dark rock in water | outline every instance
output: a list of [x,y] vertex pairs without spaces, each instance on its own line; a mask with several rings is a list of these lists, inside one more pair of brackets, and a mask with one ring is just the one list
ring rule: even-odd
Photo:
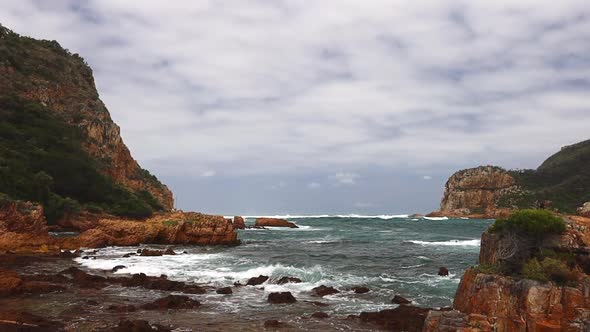
[[277,320],[268,320],[264,322],[264,327],[267,328],[281,328],[288,327],[289,325],[283,322],[281,322]]
[[91,257],[87,256],[83,256],[82,259],[88,259]]
[[353,291],[357,294],[362,294],[367,293],[371,290],[367,287],[363,286],[355,286],[350,289]]
[[168,279],[167,275],[163,274],[162,275],[161,273],[160,278],[164,279]]
[[232,289],[229,287],[224,287],[216,290],[216,293],[219,294],[228,295],[233,293]]
[[192,299],[187,296],[181,295],[170,295],[159,299],[151,303],[145,304],[141,306],[142,309],[149,310],[155,310],[178,309],[191,309],[199,307],[201,305],[200,302]]
[[71,274],[72,276],[73,283],[77,285],[82,288],[89,288],[100,289],[106,287],[107,279],[103,277],[87,273],[75,267],[71,267],[61,272],[63,274]]
[[244,229],[246,228],[244,220],[244,218],[240,216],[234,216],[233,219],[233,224],[236,229]]
[[347,316],[346,319],[347,320],[354,320],[359,319],[359,316],[351,314]]
[[238,281],[235,281],[237,282],[234,282],[234,286],[237,287],[238,287],[245,286]]
[[163,255],[176,255],[176,254],[173,249],[169,248],[167,248],[163,253]]
[[398,304],[403,305],[410,304],[411,302],[411,301],[401,296],[397,295],[395,295],[391,302],[393,304]]
[[61,285],[58,285],[43,281],[27,281],[20,284],[19,291],[23,293],[36,294],[45,294],[55,292],[65,291],[67,288]]
[[124,278],[112,279],[111,281],[120,283],[124,286],[129,287],[142,287],[148,289],[155,289],[167,291],[174,291],[193,294],[203,294],[207,292],[203,287],[196,285],[189,285],[178,281],[168,280],[167,277],[152,277],[142,273],[138,274],[133,274],[131,278]]
[[123,254],[123,258],[128,258],[132,256],[133,255],[135,255],[135,253],[128,253],[124,255]]
[[265,282],[270,278],[267,276],[259,275],[261,276],[250,278],[248,281],[246,285],[250,286],[254,286],[259,285]]
[[144,249],[142,250],[141,251],[140,256],[162,256],[163,254],[163,252],[159,250]]
[[324,319],[329,318],[329,315],[327,313],[323,312],[316,312],[311,315],[312,318],[320,319]]
[[449,272],[447,268],[443,266],[444,267],[440,267],[438,273],[439,276],[448,276],[449,274]]
[[65,251],[60,252],[59,257],[66,258],[73,258],[81,256],[77,252],[72,252],[68,250],[63,250]]
[[276,218],[266,218],[262,217],[260,218],[256,218],[255,226],[268,227],[282,227],[295,228],[299,228],[297,225],[284,219]]
[[326,285],[322,285],[312,289],[313,295],[316,296],[321,297],[338,293],[340,292],[336,289],[332,287],[324,286]]
[[107,310],[119,313],[133,312],[137,310],[135,306],[133,305],[111,305],[107,307]]
[[363,312],[359,315],[359,319],[363,322],[377,324],[386,330],[395,331],[420,332],[423,330],[424,322],[428,313],[432,309],[426,308],[422,308],[410,306],[401,306],[394,309],[388,309],[377,312]]
[[121,269],[123,269],[127,268],[126,266],[122,265],[118,265],[114,267],[113,267],[111,271],[112,272],[114,273]]
[[86,303],[86,305],[95,306],[99,305],[99,303],[97,301],[93,300],[88,300],[84,303]]
[[302,281],[301,279],[294,277],[289,277],[285,276],[278,280],[277,284],[282,285],[280,284],[293,283],[301,283]]
[[170,328],[160,325],[156,324],[152,325],[147,321],[143,320],[121,320],[118,325],[118,326],[112,329],[111,332],[170,332],[171,330]]
[[289,292],[280,292],[276,293],[270,293],[268,297],[268,302],[274,304],[282,304],[293,303],[297,301],[295,297]]
[[141,254],[142,253],[142,249],[137,249],[136,253],[139,254]]
[[39,316],[37,316],[27,312],[13,311],[0,311],[0,331],[4,331],[8,332],[12,331],[19,332],[40,332],[63,331],[63,324],[49,320]]

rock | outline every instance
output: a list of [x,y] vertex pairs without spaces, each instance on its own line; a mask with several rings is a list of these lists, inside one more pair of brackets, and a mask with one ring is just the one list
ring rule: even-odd
[[122,256],[124,258],[128,258],[132,256],[133,255],[135,255],[135,253],[128,253]]
[[363,322],[375,324],[380,326],[386,330],[397,331],[418,332],[422,332],[422,331],[426,317],[431,309],[409,306],[399,306],[398,308],[392,309],[388,309],[377,312],[362,312],[359,316],[360,321]]
[[266,320],[264,323],[264,327],[267,328],[284,328],[289,326],[289,325],[283,322],[281,322],[277,320]]
[[409,218],[413,218],[411,219],[419,218],[423,218],[424,216],[423,214],[415,213],[416,214],[412,214],[407,217]]
[[264,218],[260,217],[262,218],[256,218],[255,226],[264,227],[282,227],[297,228],[299,227],[295,224],[290,222],[284,219],[274,218]]
[[411,303],[411,301],[401,296],[397,295],[395,295],[391,302],[393,304],[395,304],[406,305]]
[[176,255],[176,254],[173,249],[169,248],[167,248],[163,253],[163,255]]
[[353,291],[357,294],[362,294],[367,293],[371,290],[367,287],[363,286],[355,286],[350,289]]
[[581,207],[577,209],[577,213],[581,216],[590,218],[590,202],[586,202]]
[[140,254],[140,256],[162,256],[163,254],[163,252],[159,250],[143,249]]
[[250,286],[254,286],[259,285],[265,282],[270,278],[267,276],[266,276],[261,275],[257,277],[253,277],[248,280],[246,285]]
[[55,246],[51,237],[49,236],[43,208],[40,204],[22,201],[12,201],[0,200],[0,251],[9,251],[17,253],[26,253],[54,251],[59,254],[59,247]]
[[501,208],[498,205],[500,198],[507,194],[516,194],[522,192],[517,184],[515,179],[506,171],[498,167],[492,166],[483,166],[479,167],[458,171],[449,178],[446,184],[439,211],[428,215],[429,216],[465,217],[482,218],[493,218],[506,217],[511,213],[511,209]]
[[93,275],[85,272],[75,267],[71,267],[61,272],[63,274],[71,274],[72,276],[73,283],[82,288],[88,288],[101,289],[107,286],[107,279],[103,277],[97,275]]
[[134,274],[129,278],[122,278],[112,279],[112,282],[120,283],[126,287],[142,287],[148,289],[155,289],[159,290],[180,292],[192,294],[203,294],[207,291],[203,287],[196,285],[190,285],[183,282],[168,280],[166,276],[155,277],[147,276],[142,273],[138,274]]
[[81,256],[75,252],[72,252],[68,250],[64,250],[59,253],[59,257],[66,258],[75,258]]
[[111,271],[112,272],[114,273],[121,269],[126,269],[127,267],[123,265],[118,265],[114,267],[113,267]]
[[65,291],[66,287],[48,282],[42,281],[25,281],[20,287],[20,292],[24,293],[35,294],[43,294],[55,292]]
[[332,295],[340,292],[336,289],[332,287],[324,286],[326,285],[322,285],[312,289],[312,292],[314,296],[323,297],[328,295]]
[[280,284],[293,283],[301,283],[302,281],[301,279],[294,277],[289,277],[285,276],[285,277],[280,278],[277,283],[277,284],[282,285]]
[[439,276],[448,276],[449,274],[449,272],[447,268],[443,266],[444,267],[440,267],[438,273]]
[[329,316],[327,313],[323,312],[316,312],[311,315],[311,318],[321,319],[325,319],[330,317]]
[[118,326],[112,329],[111,332],[171,332],[171,329],[161,325],[156,324],[152,325],[146,320],[121,320],[118,325]]
[[0,312],[0,331],[13,332],[43,332],[62,331],[64,327],[62,323],[57,322],[26,312],[10,310],[5,310],[8,308],[4,308]]
[[21,278],[18,273],[12,271],[4,270],[0,270],[0,297],[11,295],[20,292],[20,287],[23,282]]
[[233,292],[231,288],[232,287],[224,287],[216,290],[217,295],[218,294],[222,294],[227,295],[234,293]]
[[139,254],[141,254],[142,253],[142,249],[137,249],[136,253]]
[[233,224],[236,229],[245,229],[246,227],[245,222],[243,217],[239,216],[234,216],[233,219]]
[[200,302],[192,299],[187,296],[181,295],[170,295],[159,299],[151,303],[145,304],[141,306],[142,309],[149,310],[156,310],[179,309],[191,309],[199,307],[201,305]]
[[108,311],[114,311],[112,312],[122,313],[133,312],[137,310],[137,308],[133,305],[109,305],[107,308]]
[[276,304],[285,304],[294,303],[297,301],[293,295],[289,292],[280,292],[276,293],[270,293],[267,300],[269,303]]

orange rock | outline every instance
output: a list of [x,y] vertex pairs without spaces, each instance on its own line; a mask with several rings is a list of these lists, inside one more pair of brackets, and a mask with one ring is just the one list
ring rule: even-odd
[[290,222],[284,219],[274,218],[267,218],[259,217],[261,218],[256,218],[255,226],[268,227],[282,227],[297,228],[299,227],[295,224]]

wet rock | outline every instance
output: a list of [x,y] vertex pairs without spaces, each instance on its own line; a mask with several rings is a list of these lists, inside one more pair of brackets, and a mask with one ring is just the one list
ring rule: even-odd
[[155,289],[167,291],[174,291],[192,294],[203,294],[207,291],[202,287],[195,285],[186,284],[183,282],[168,280],[166,276],[154,277],[148,276],[142,273],[138,274],[134,274],[129,278],[124,278],[110,279],[111,281],[120,283],[126,287],[142,287],[148,289]]
[[151,325],[148,321],[144,320],[121,320],[118,325],[118,326],[112,329],[111,332],[170,332],[171,330],[170,328],[157,324]]
[[120,313],[133,312],[137,310],[137,308],[133,305],[109,305],[107,308],[108,312],[109,311]]
[[4,331],[8,332],[12,331],[19,332],[45,332],[60,331],[64,328],[61,323],[49,320],[39,316],[37,316],[27,312],[9,311],[0,311],[0,331]]
[[440,267],[438,273],[439,276],[448,276],[449,274],[449,272],[447,268],[443,266],[444,267]]
[[134,256],[137,254],[133,253],[128,253],[122,256],[124,258],[128,258],[132,256]]
[[139,254],[141,254],[142,253],[142,249],[137,249],[136,253]]
[[121,269],[126,269],[127,267],[123,265],[118,265],[114,267],[113,267],[111,271],[112,272],[114,273]]
[[140,256],[162,256],[163,254],[163,252],[159,250],[144,249],[142,250],[141,251]]
[[329,316],[327,313],[323,312],[316,312],[311,315],[311,318],[321,319],[325,319],[330,317]]
[[163,253],[163,255],[176,255],[176,254],[173,249],[169,248],[167,248]]
[[246,285],[250,286],[254,286],[259,285],[265,282],[270,278],[267,276],[259,275],[261,276],[251,278],[248,280]]
[[236,287],[240,287],[245,286],[238,281],[235,281],[233,285]]
[[295,297],[289,292],[278,292],[274,293],[270,293],[267,300],[269,303],[276,304],[283,304],[294,303],[297,301]]
[[20,288],[20,291],[24,293],[35,294],[43,294],[62,291],[67,290],[64,286],[42,281],[29,281],[23,283]]
[[264,327],[267,328],[284,328],[289,326],[289,325],[283,322],[281,322],[277,320],[268,320],[264,322]]
[[229,287],[224,287],[216,290],[216,293],[219,294],[228,295],[233,293],[232,289]]
[[246,228],[244,218],[240,216],[234,216],[233,219],[233,224],[236,229],[244,229]]
[[336,289],[332,287],[324,286],[326,285],[322,285],[312,289],[312,292],[314,296],[322,297],[325,296],[335,294],[340,292]]
[[88,300],[84,303],[86,303],[86,305],[95,306],[99,305],[99,303],[97,301],[93,300]]
[[362,294],[367,293],[371,290],[367,287],[363,286],[355,286],[350,289],[353,291],[357,294]]
[[91,258],[88,256],[83,256],[82,259],[86,259],[84,260]]
[[103,277],[95,275],[89,274],[75,267],[71,267],[61,272],[61,273],[66,274],[71,274],[72,276],[73,283],[77,285],[82,288],[89,288],[100,289],[106,287],[107,279]]
[[64,258],[75,258],[80,256],[80,254],[76,251],[77,252],[72,252],[68,250],[64,250],[59,253],[59,257]]
[[15,272],[7,270],[0,270],[0,297],[18,293],[21,285],[23,281],[19,275]]
[[255,226],[268,227],[284,227],[293,228],[297,228],[299,227],[295,224],[290,222],[284,219],[274,218],[256,218]]
[[179,309],[191,309],[199,307],[201,304],[199,301],[191,299],[190,297],[182,295],[170,295],[159,299],[151,303],[145,304],[141,306],[142,309],[149,310],[156,310]]
[[391,302],[393,304],[398,304],[403,305],[410,304],[411,302],[411,301],[401,296],[397,295],[395,295]]
[[293,283],[301,283],[302,281],[301,279],[294,277],[289,277],[285,276],[278,280],[277,284],[282,285],[280,284]]
[[388,309],[377,312],[363,312],[358,316],[361,322],[376,324],[387,330],[396,331],[421,332],[423,328],[426,317],[430,309],[410,306],[401,306],[394,309]]

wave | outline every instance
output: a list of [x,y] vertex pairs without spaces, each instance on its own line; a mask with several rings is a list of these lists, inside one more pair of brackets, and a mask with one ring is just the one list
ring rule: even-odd
[[[402,219],[410,217],[408,214],[388,215],[370,215],[348,214],[338,214],[330,215],[326,214],[320,215],[280,215],[258,216],[243,216],[243,218],[250,219],[254,219],[260,217],[268,218],[291,219],[309,219],[332,218],[344,218],[367,219],[382,219],[386,220],[400,218]],[[226,218],[232,218],[227,216],[226,216]]]
[[445,246],[480,246],[481,244],[481,240],[477,239],[474,239],[470,240],[460,240],[438,241],[430,241],[412,240],[402,241],[405,243],[411,243],[421,245]]
[[448,220],[449,218],[445,216],[443,217],[422,217],[427,220],[439,221]]

